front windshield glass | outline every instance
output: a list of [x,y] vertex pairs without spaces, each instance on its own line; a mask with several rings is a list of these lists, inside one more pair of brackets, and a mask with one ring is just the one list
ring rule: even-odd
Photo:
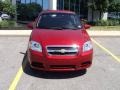
[[59,30],[66,29],[76,29],[74,30],[79,29],[81,28],[81,26],[80,21],[78,17],[76,17],[78,16],[74,14],[62,13],[44,13],[46,14],[42,14],[39,21],[38,22],[37,28],[44,29],[61,29]]

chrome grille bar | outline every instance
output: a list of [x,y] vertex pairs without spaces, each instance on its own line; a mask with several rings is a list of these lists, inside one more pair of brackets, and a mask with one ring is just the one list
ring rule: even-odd
[[78,52],[78,46],[72,45],[51,45],[46,47],[47,51],[48,54],[51,55],[76,55]]

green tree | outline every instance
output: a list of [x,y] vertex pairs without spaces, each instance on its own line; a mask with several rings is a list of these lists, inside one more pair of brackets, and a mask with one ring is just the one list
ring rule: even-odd
[[39,4],[35,3],[31,3],[27,4],[17,4],[17,8],[18,18],[19,20],[30,21],[35,20],[35,19],[42,10],[42,8]]
[[113,0],[110,5],[109,8],[109,12],[120,12],[120,0]]
[[108,11],[108,8],[110,4],[110,1],[113,1],[111,0],[92,0],[92,2],[90,6],[92,9],[93,10],[98,10],[100,13],[100,18],[98,19],[102,19],[102,14],[107,11]]
[[12,4],[10,1],[11,0],[6,0],[4,1],[0,1],[0,11],[6,12],[7,13],[11,15],[12,16],[16,15],[15,14],[15,10],[17,8],[13,5]]
[[4,10],[3,9],[3,5],[1,0],[0,2],[0,11]]

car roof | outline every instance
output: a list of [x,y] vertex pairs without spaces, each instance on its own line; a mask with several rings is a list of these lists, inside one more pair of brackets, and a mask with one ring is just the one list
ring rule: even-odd
[[71,14],[75,14],[75,12],[64,10],[45,10],[41,12],[41,14],[46,13],[62,13]]

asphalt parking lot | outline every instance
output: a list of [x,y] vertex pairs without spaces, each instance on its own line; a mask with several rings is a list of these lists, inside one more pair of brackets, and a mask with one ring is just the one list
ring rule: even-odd
[[[0,37],[0,84],[0,90],[26,90],[120,90],[120,41],[119,43],[120,37],[93,37],[93,39],[100,45],[96,45],[96,44],[97,43],[93,42],[94,52],[94,57],[92,66],[86,71],[66,73],[59,73],[47,72],[35,71],[31,71],[28,66],[27,68],[26,62],[26,58],[25,54],[27,47],[29,37]],[[25,67],[22,71],[21,67]],[[102,47],[98,46],[101,45]]]

